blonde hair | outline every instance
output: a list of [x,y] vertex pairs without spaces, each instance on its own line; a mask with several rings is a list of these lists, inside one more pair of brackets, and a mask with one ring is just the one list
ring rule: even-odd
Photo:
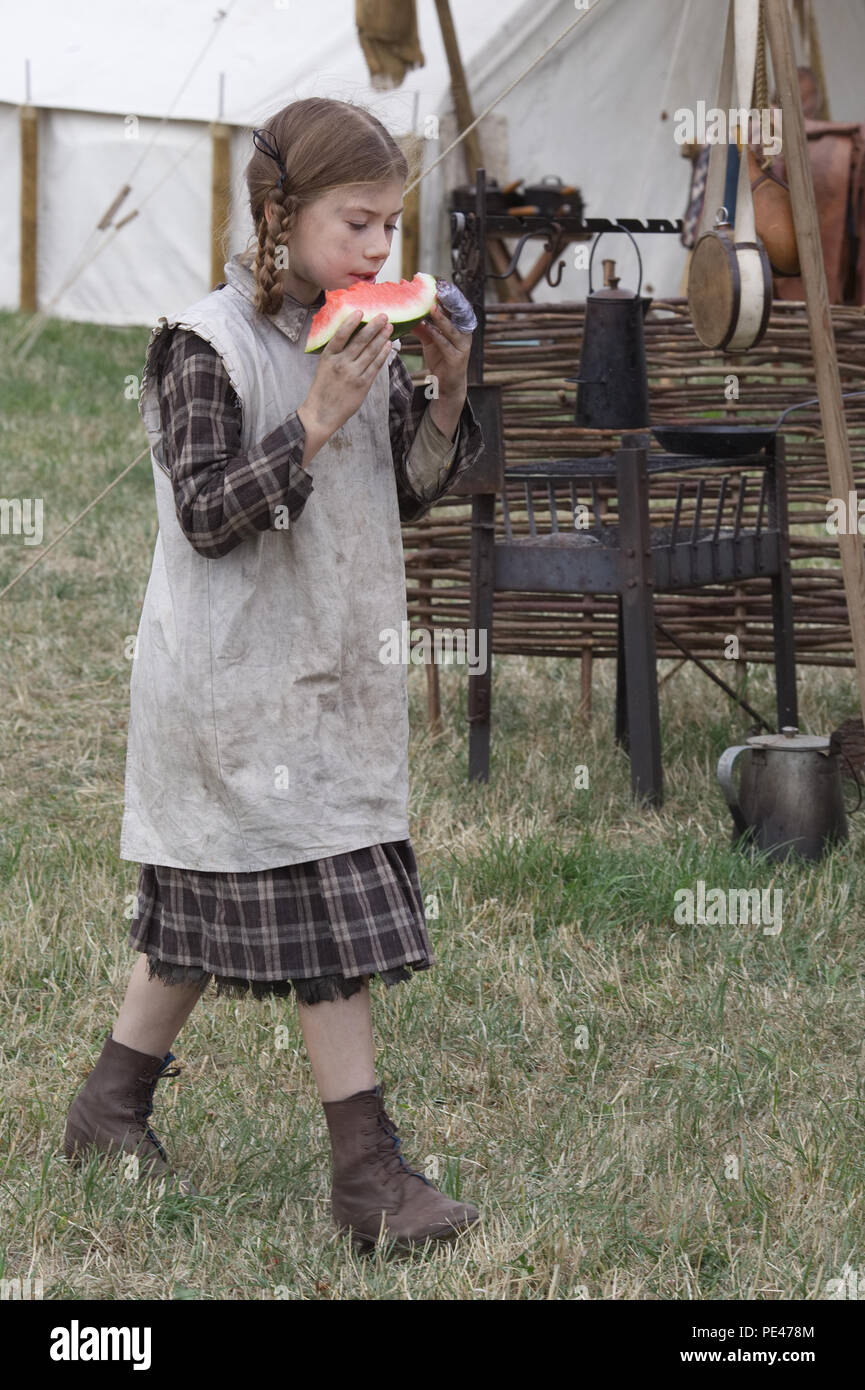
[[[250,198],[250,209],[257,236],[257,249],[244,252],[241,259],[252,266],[256,284],[255,308],[262,314],[277,314],[283,300],[283,284],[276,262],[277,247],[287,246],[301,210],[331,190],[349,185],[377,184],[391,181],[406,182],[410,166],[399,146],[381,122],[365,108],[342,101],[313,97],[290,103],[267,122],[265,131],[285,167],[284,183],[280,189],[281,169],[276,159],[257,147],[245,171]],[[265,199],[271,202],[271,217],[265,214]]]

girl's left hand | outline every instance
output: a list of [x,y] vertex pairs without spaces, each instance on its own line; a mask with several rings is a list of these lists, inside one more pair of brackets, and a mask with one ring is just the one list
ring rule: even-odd
[[473,334],[458,331],[445,312],[436,303],[427,319],[416,325],[413,331],[422,342],[424,363],[428,372],[437,378],[439,398],[466,396],[468,363]]

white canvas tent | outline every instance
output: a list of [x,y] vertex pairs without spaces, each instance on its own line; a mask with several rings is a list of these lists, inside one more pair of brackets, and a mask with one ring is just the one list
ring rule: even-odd
[[[353,0],[227,0],[223,19],[211,0],[152,0],[146,7],[123,0],[38,0],[6,14],[0,66],[0,308],[19,307],[20,165],[19,106],[27,102],[39,110],[38,227],[38,304],[63,318],[113,324],[147,323],[210,289],[211,122],[218,119],[231,127],[232,251],[245,245],[251,229],[243,171],[252,149],[250,131],[289,101],[314,94],[364,103],[397,135],[424,132],[427,116],[440,117],[439,139],[424,139],[424,168],[428,168],[455,135],[450,77],[433,0],[417,0],[419,35],[426,62],[393,91],[373,90],[356,31]],[[587,16],[531,70],[478,126],[488,174],[504,182],[556,174],[580,188],[590,216],[682,217],[691,171],[673,137],[675,109],[714,99],[726,7],[712,0],[595,0]],[[571,0],[450,0],[474,113],[479,116],[581,13]],[[865,46],[865,0],[821,0],[818,17],[833,120],[865,118],[861,76]],[[421,182],[419,269],[449,275],[446,189],[467,181],[462,152],[456,149]],[[686,253],[676,235],[641,237],[645,289],[657,296],[679,293]],[[117,216],[142,208],[61,295],[57,294],[107,207],[127,181],[133,188]],[[584,298],[588,280],[569,255],[559,289],[539,283],[534,298]],[[631,248],[615,237],[608,253],[621,258],[623,282],[635,286]],[[397,233],[382,279],[400,277],[401,249]],[[534,241],[523,253],[530,264],[542,245]]]

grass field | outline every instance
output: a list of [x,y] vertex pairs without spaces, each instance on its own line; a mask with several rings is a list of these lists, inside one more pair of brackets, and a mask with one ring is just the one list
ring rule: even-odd
[[[389,992],[372,981],[379,1076],[408,1161],[481,1208],[483,1223],[454,1246],[392,1258],[355,1256],[329,1224],[329,1140],[292,1002],[232,1002],[207,993],[173,1047],[185,1070],[159,1088],[152,1122],[177,1168],[193,1174],[202,1196],[157,1198],[96,1163],[76,1174],[59,1157],[66,1111],[110,1029],[135,958],[125,943],[138,866],[118,859],[130,660],[157,524],[147,458],[0,602],[0,891],[2,895],[0,1277],[39,1279],[46,1299],[298,1299],[665,1300],[822,1299],[846,1266],[863,1270],[864,1107],[862,817],[851,817],[851,840],[818,865],[777,865],[736,852],[714,770],[720,751],[746,733],[746,715],[691,666],[661,689],[666,802],[659,811],[638,810],[630,800],[628,758],[613,742],[614,666],[596,665],[592,724],[578,719],[579,667],[567,661],[495,658],[491,782],[468,783],[465,671],[442,669],[443,734],[426,729],[424,671],[410,667],[411,818],[437,966]],[[2,497],[43,497],[46,545],[145,445],[135,399],[124,399],[125,378],[140,374],[148,331],[51,323],[26,361],[13,362],[7,342],[19,316],[0,316]],[[774,935],[760,925],[677,923],[675,894],[701,880],[711,889],[781,889],[784,924]],[[800,670],[801,727],[824,734],[858,708],[853,671]],[[0,536],[0,589],[34,556],[20,536]],[[772,672],[752,667],[745,697],[774,721]]]

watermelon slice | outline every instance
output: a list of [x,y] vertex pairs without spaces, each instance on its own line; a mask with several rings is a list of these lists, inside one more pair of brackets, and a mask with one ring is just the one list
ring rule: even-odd
[[403,332],[407,332],[428,316],[436,302],[438,285],[434,276],[419,271],[411,281],[372,283],[359,281],[350,287],[326,292],[326,303],[312,318],[305,353],[320,352],[331,339],[345,320],[359,308],[364,316],[359,322],[356,331],[384,312],[391,322]]

